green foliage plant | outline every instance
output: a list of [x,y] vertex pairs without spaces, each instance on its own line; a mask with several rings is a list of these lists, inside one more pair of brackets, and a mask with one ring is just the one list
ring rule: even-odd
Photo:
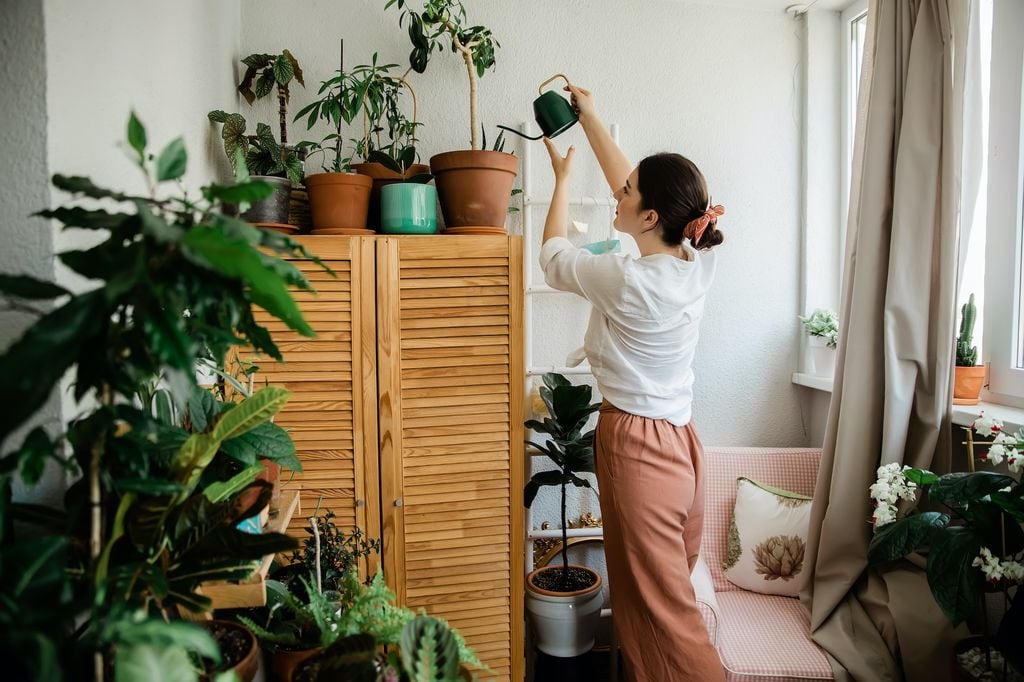
[[239,171],[239,159],[243,159],[248,173],[254,175],[287,177],[293,184],[301,184],[304,174],[301,155],[297,150],[278,143],[274,137],[270,126],[258,122],[256,135],[246,135],[247,122],[241,114],[225,112],[221,110],[208,111],[208,120],[222,124],[221,135],[225,152],[235,173]]
[[303,73],[297,59],[286,49],[279,55],[255,53],[243,58],[242,63],[247,67],[242,80],[237,89],[251,106],[255,100],[265,97],[276,88],[277,96],[281,146],[287,145],[287,107],[290,97],[290,84],[294,80],[304,87]]
[[[358,570],[360,560],[380,551],[381,547],[380,539],[368,538],[360,528],[354,528],[349,534],[343,531],[333,522],[336,517],[333,511],[327,510],[322,516],[315,513],[313,517],[319,533],[319,565],[322,589],[336,591],[340,589],[343,578],[349,570]],[[317,542],[311,525],[305,529],[308,535],[303,541],[303,547],[299,550],[294,551],[291,557],[293,563],[283,569],[280,575],[300,575],[315,574],[317,569]]]
[[[263,555],[295,548],[294,540],[279,534],[247,535],[234,526],[266,504],[270,489],[256,478],[256,452],[273,451],[284,461],[295,455],[286,433],[266,425],[288,398],[288,391],[267,387],[237,404],[222,404],[195,385],[196,365],[200,359],[221,368],[230,349],[243,344],[279,361],[282,356],[267,330],[252,316],[254,304],[306,337],[313,335],[288,289],[312,289],[299,270],[278,255],[311,258],[295,241],[217,212],[218,204],[256,201],[270,194],[270,186],[241,174],[236,184],[203,186],[200,198],[170,190],[186,173],[187,153],[180,138],[151,154],[146,129],[133,113],[127,127],[128,149],[147,183],[148,194],[130,194],[100,187],[86,177],[55,175],[52,183],[75,201],[37,214],[97,235],[92,247],[58,253],[61,262],[93,285],[79,294],[24,275],[0,275],[0,292],[13,308],[38,313],[38,319],[0,357],[0,507],[0,657],[18,662],[27,677],[54,681],[90,670],[93,678],[103,679],[111,664],[120,680],[139,670],[155,671],[149,679],[195,679],[188,652],[217,658],[208,635],[196,627],[173,619],[180,610],[205,611],[211,602],[196,589],[205,581],[249,576]],[[34,428],[18,446],[12,436],[44,403],[68,371],[80,412],[60,433]],[[50,462],[79,478],[68,489],[62,510],[11,501],[14,476],[32,487]],[[31,524],[32,532],[15,532],[14,521]]]
[[973,345],[973,331],[977,313],[974,293],[969,296],[969,301],[961,307],[961,321],[956,342],[956,366],[967,367],[973,367],[977,365],[977,358],[978,354],[977,347]]
[[412,46],[409,58],[411,68],[418,73],[425,73],[432,52],[443,52],[446,48],[461,56],[465,64],[469,85],[469,95],[471,150],[481,150],[480,138],[477,131],[479,127],[477,87],[477,80],[495,65],[495,49],[501,46],[494,38],[490,29],[479,25],[469,25],[462,0],[425,0],[422,11],[413,10],[408,0],[386,0],[385,10],[396,4],[400,13],[399,26],[408,21],[408,33]]
[[1013,435],[1003,433],[1000,421],[980,416],[970,428],[981,436],[994,438],[990,441],[971,438],[971,447],[988,448],[977,459],[995,466],[1007,460],[1009,475],[989,470],[971,470],[938,475],[923,469],[893,464],[880,467],[878,480],[869,491],[876,504],[873,520],[876,529],[868,547],[868,565],[881,569],[918,550],[927,550],[926,572],[930,590],[937,604],[955,625],[965,622],[981,622],[987,634],[988,622],[985,612],[985,593],[1003,592],[1005,610],[995,637],[995,645],[1020,672],[1024,672],[1024,652],[1019,645],[1024,634],[1024,600],[1019,589],[1024,582],[1024,493],[1019,478],[1024,466],[1024,429]]
[[824,338],[829,348],[836,348],[838,337],[838,318],[832,311],[818,308],[814,310],[810,316],[806,317],[799,317],[808,335]]
[[566,496],[566,486],[571,484],[577,487],[593,488],[589,482],[577,474],[594,472],[594,430],[584,431],[591,415],[600,408],[600,403],[591,403],[592,389],[589,385],[573,385],[562,375],[552,372],[543,374],[544,386],[540,387],[540,394],[549,414],[541,421],[533,419],[525,421],[526,427],[539,434],[546,434],[548,439],[541,442],[527,440],[526,444],[545,454],[557,468],[553,470],[538,472],[527,483],[524,490],[524,504],[530,508],[541,486],[560,486],[561,494],[562,561],[562,583],[566,583],[568,579]]

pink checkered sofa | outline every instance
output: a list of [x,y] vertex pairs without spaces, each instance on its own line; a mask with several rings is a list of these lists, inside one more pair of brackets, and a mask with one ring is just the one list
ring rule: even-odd
[[727,538],[735,501],[736,479],[744,475],[765,484],[807,495],[813,494],[821,449],[741,448],[707,447],[705,456],[706,476],[706,503],[701,555],[707,571],[698,566],[693,576],[698,603],[704,616],[710,637],[718,652],[730,682],[764,682],[832,680],[833,674],[824,652],[810,638],[808,619],[798,599],[750,592],[737,587],[726,580],[721,564],[727,550]]

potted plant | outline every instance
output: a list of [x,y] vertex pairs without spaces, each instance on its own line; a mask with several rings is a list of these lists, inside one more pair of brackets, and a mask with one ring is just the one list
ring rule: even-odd
[[[365,161],[352,164],[352,169],[359,173],[373,178],[367,227],[377,230],[381,227],[381,192],[383,187],[398,183],[413,183],[398,193],[409,203],[418,198],[422,204],[431,197],[430,212],[433,213],[436,202],[435,189],[424,187],[432,178],[429,167],[417,162],[417,130],[421,125],[417,118],[417,102],[415,92],[405,78],[389,73],[397,64],[377,64],[378,56],[375,52],[370,65],[359,65],[352,70],[355,96],[360,97],[364,136],[354,141],[356,155]],[[413,117],[410,121],[400,107],[400,94],[406,90],[411,97]],[[392,214],[390,218],[394,222],[396,217]]]
[[973,345],[973,330],[976,319],[975,295],[971,293],[968,302],[961,307],[961,321],[955,347],[954,392],[953,403],[961,405],[974,405],[979,402],[981,390],[984,384],[986,369],[984,365],[977,366],[977,347]]
[[425,0],[422,12],[408,7],[408,0],[387,0],[385,8],[395,5],[401,10],[400,26],[408,21],[408,34],[413,46],[410,56],[411,69],[423,74],[433,51],[441,52],[448,48],[463,58],[469,83],[469,97],[471,149],[447,152],[430,157],[430,168],[435,177],[446,228],[477,227],[504,228],[512,187],[517,173],[518,161],[514,155],[487,149],[480,141],[478,114],[477,82],[495,63],[495,50],[499,45],[487,27],[469,24],[462,0]]
[[[288,291],[290,286],[310,287],[297,268],[272,254],[309,255],[284,235],[262,231],[216,210],[217,204],[260,200],[271,190],[259,180],[203,187],[202,199],[167,195],[166,188],[184,175],[188,157],[180,137],[157,154],[149,154],[146,130],[133,114],[128,121],[128,144],[151,189],[149,196],[136,196],[99,187],[85,177],[54,176],[55,187],[86,200],[39,213],[72,228],[96,229],[101,239],[91,248],[60,253],[61,261],[95,286],[75,295],[52,283],[11,275],[0,276],[0,291],[16,309],[35,312],[40,318],[0,356],[0,445],[5,445],[0,462],[3,573],[0,618],[5,633],[16,627],[25,646],[15,657],[31,678],[49,674],[144,677],[155,668],[174,672],[176,679],[195,679],[190,652],[216,660],[222,655],[200,627],[177,619],[180,610],[206,612],[212,603],[198,588],[206,580],[243,579],[252,573],[264,555],[295,547],[294,540],[280,534],[243,534],[235,525],[266,505],[270,487],[254,479],[260,466],[247,463],[257,449],[246,437],[262,427],[287,400],[288,392],[269,387],[232,406],[218,405],[195,386],[196,363],[202,356],[221,366],[231,347],[245,343],[277,359],[281,356],[267,331],[252,316],[254,303],[302,334],[313,335]],[[38,410],[67,371],[74,367],[74,397],[90,397],[73,422],[59,430],[33,429],[17,447],[11,435]],[[75,476],[61,509],[11,502],[14,475],[32,485],[51,461]],[[154,404],[139,401],[140,389],[161,375],[187,423]],[[54,612],[21,621],[13,617],[42,609]],[[15,590],[7,580],[12,567],[20,567]],[[36,302],[61,299],[53,308],[38,309]],[[28,534],[12,521],[32,524]]]
[[351,124],[362,107],[363,94],[368,82],[359,80],[355,73],[345,72],[343,65],[332,78],[322,82],[317,94],[321,96],[298,112],[295,119],[306,118],[307,130],[312,129],[319,120],[330,124],[334,130],[319,141],[302,141],[298,147],[311,156],[320,156],[323,172],[306,176],[305,183],[309,196],[314,234],[373,234],[367,227],[370,196],[373,184],[372,178],[352,171],[352,155],[344,156],[345,146],[341,123]]
[[524,425],[537,433],[548,434],[545,442],[527,441],[528,445],[544,453],[558,469],[535,473],[525,487],[524,500],[526,507],[531,506],[539,489],[544,486],[561,486],[562,565],[538,568],[527,576],[526,610],[531,615],[537,635],[537,647],[551,656],[570,657],[581,655],[593,647],[602,601],[600,575],[588,568],[569,564],[567,554],[566,485],[591,488],[589,481],[578,476],[579,472],[594,472],[593,430],[583,431],[591,415],[599,409],[600,403],[591,403],[592,388],[586,385],[573,385],[564,377],[556,373],[545,373],[540,394],[549,414],[543,421],[529,419]]
[[799,317],[809,338],[809,344],[814,374],[826,377],[833,377],[835,365],[835,353],[838,337],[838,319],[834,312],[820,308],[814,310],[810,317]]
[[[869,545],[868,564],[880,568],[919,549],[927,548],[927,579],[934,599],[954,625],[964,622],[980,623],[984,636],[960,644],[954,666],[990,670],[988,677],[960,679],[1009,679],[1010,669],[1024,675],[1024,649],[1019,645],[1024,634],[1024,600],[1019,587],[1024,581],[1024,489],[1018,480],[1024,465],[1024,430],[1012,436],[1003,433],[1000,421],[979,416],[970,429],[990,441],[968,440],[970,471],[936,475],[926,470],[892,464],[879,467],[877,481],[869,490],[876,507],[872,520],[876,531]],[[994,638],[989,637],[985,595],[1001,591],[1006,609]],[[995,466],[1006,460],[1010,474],[974,470],[974,445],[988,448],[977,459]],[[929,511],[918,510],[918,494],[924,491]]]
[[304,539],[302,548],[294,551],[291,556],[291,563],[274,572],[274,577],[291,587],[299,577],[311,575],[318,576],[323,589],[336,591],[340,589],[344,575],[350,570],[358,570],[360,560],[380,551],[381,543],[379,539],[368,538],[360,528],[354,528],[349,534],[343,531],[334,523],[335,513],[330,510],[319,516],[319,503],[310,520],[311,524],[305,528],[308,536]]

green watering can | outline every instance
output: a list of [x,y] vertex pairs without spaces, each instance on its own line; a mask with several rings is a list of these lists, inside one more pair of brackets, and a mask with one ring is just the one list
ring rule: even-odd
[[497,127],[530,140],[538,140],[544,137],[552,138],[570,128],[579,120],[569,101],[553,90],[543,91],[544,86],[558,78],[564,79],[566,83],[571,84],[565,75],[558,73],[545,81],[537,88],[540,95],[533,101],[533,108],[536,121],[543,132],[540,136],[532,137],[524,134],[514,128],[499,124]]

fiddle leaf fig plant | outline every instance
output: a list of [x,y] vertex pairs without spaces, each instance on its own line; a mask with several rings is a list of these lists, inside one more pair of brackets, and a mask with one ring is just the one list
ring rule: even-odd
[[542,376],[544,384],[539,390],[549,415],[542,420],[530,419],[524,425],[536,433],[548,435],[546,442],[526,441],[527,445],[545,454],[557,469],[535,473],[524,488],[524,504],[530,508],[541,486],[559,486],[561,491],[561,512],[563,583],[568,577],[566,498],[566,485],[593,489],[590,482],[577,474],[585,472],[594,473],[594,430],[584,431],[591,415],[600,408],[600,403],[591,403],[592,389],[589,385],[572,385],[562,374],[546,373]]
[[495,52],[500,46],[489,28],[478,25],[469,25],[465,8],[461,0],[425,0],[422,11],[413,10],[408,0],[386,0],[385,10],[396,4],[401,13],[399,23],[401,27],[408,20],[408,33],[412,48],[409,56],[410,68],[418,73],[425,73],[432,52],[443,52],[447,48],[460,55],[464,62],[469,83],[469,96],[471,149],[480,150],[477,86],[478,79],[495,66]]
[[[241,344],[280,361],[280,350],[252,312],[255,305],[306,337],[314,335],[288,290],[312,288],[298,268],[277,256],[313,258],[299,244],[278,233],[260,230],[217,211],[220,202],[257,201],[270,193],[267,183],[251,180],[203,187],[198,197],[174,191],[169,184],[185,175],[188,155],[180,138],[151,154],[145,128],[133,113],[128,122],[128,143],[150,191],[142,195],[101,188],[86,177],[55,175],[52,184],[72,197],[66,204],[38,213],[69,228],[94,230],[93,245],[57,254],[66,266],[92,283],[79,293],[21,275],[0,277],[0,293],[12,308],[37,311],[38,320],[0,355],[0,512],[0,658],[18,662],[15,678],[52,679],[81,675],[84,669],[101,681],[113,664],[115,677],[126,680],[155,660],[173,666],[174,680],[198,679],[187,652],[218,657],[209,636],[196,626],[171,620],[178,610],[207,611],[211,603],[197,588],[206,580],[240,579],[252,573],[263,555],[296,548],[295,540],[277,533],[246,534],[235,526],[267,505],[269,484],[254,479],[261,469],[253,451],[297,465],[287,433],[268,423],[288,398],[288,391],[268,386],[236,404],[221,403],[195,384],[199,361],[221,368],[230,349]],[[15,475],[31,486],[51,462],[75,475],[60,509],[14,501],[11,488]],[[80,403],[70,424],[31,431],[19,445],[12,440],[70,371],[73,398]],[[256,436],[274,447],[257,447]],[[28,533],[12,522],[30,524]]]

